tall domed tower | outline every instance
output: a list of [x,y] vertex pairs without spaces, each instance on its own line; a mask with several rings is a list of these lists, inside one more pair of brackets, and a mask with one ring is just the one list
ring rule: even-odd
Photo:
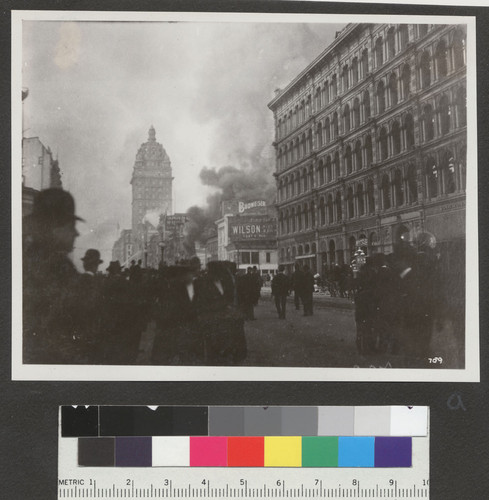
[[147,142],[143,143],[137,152],[131,181],[132,187],[132,229],[133,239],[137,246],[137,242],[141,240],[145,221],[156,224],[160,214],[171,214],[172,208],[172,171],[170,159],[162,145],[156,141],[155,129],[152,125],[149,130]]

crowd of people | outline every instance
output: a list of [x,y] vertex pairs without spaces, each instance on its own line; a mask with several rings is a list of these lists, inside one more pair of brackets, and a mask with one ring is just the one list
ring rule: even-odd
[[[248,267],[247,272],[238,271],[235,263],[224,261],[209,262],[203,271],[198,257],[180,261],[171,266],[161,265],[158,270],[144,268],[140,260],[125,267],[113,260],[101,273],[102,260],[98,249],[88,249],[82,259],[84,273],[78,272],[69,257],[77,237],[75,207],[72,195],[61,189],[49,189],[39,193],[34,202],[32,214],[23,219],[23,363],[58,364],[136,364],[143,332],[152,324],[154,338],[150,363],[164,365],[240,365],[247,356],[244,322],[255,320],[254,309],[258,303],[263,282],[256,267]],[[391,255],[377,254],[368,257],[348,288],[355,290],[355,318],[357,326],[357,345],[360,353],[401,351],[417,355],[426,353],[438,318],[449,314],[445,305],[451,303],[441,291],[443,287],[434,237],[428,233],[420,233],[415,241],[401,238]],[[303,308],[303,316],[313,316],[313,294],[317,280],[308,267],[297,265],[293,273],[286,275],[284,265],[279,265],[278,271],[271,281],[271,292],[279,319],[286,319],[287,297],[293,293],[295,309]],[[458,329],[463,329],[463,292],[450,308],[458,313]],[[339,267],[329,278],[340,282],[343,275]]]
[[237,276],[235,264],[230,262],[211,262],[203,272],[200,268],[200,261],[196,258],[156,270],[143,268],[142,263],[133,261],[125,270],[118,261],[111,261],[103,273],[98,270],[103,263],[98,249],[88,249],[82,259],[84,272],[79,274],[69,256],[77,236],[75,208],[72,195],[60,189],[49,189],[39,193],[34,202],[32,214],[23,219],[23,359],[25,363],[54,364],[132,364],[136,362],[142,334],[152,322],[155,327],[151,364],[240,364],[246,356],[244,321],[253,317],[253,305],[257,303],[259,295],[259,283],[252,268],[244,276]]

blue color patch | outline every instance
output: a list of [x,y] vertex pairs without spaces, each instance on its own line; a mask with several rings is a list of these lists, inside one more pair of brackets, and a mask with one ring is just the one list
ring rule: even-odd
[[375,437],[348,437],[340,436],[338,440],[338,467],[374,467],[375,449]]

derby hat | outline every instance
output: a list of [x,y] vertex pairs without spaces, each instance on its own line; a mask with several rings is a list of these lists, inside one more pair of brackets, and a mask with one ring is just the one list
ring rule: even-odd
[[76,220],[85,222],[83,219],[75,215],[75,205],[73,197],[70,193],[59,188],[49,188],[38,193],[34,200],[31,218],[35,224],[39,224],[45,227],[52,227],[50,228],[60,227]]
[[83,261],[92,262],[100,264],[104,262],[100,258],[100,253],[98,250],[94,249],[88,249],[85,254],[81,259]]

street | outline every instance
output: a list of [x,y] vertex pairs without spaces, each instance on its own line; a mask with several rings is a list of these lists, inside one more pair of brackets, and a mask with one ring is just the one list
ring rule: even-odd
[[[314,294],[314,316],[303,317],[302,310],[295,310],[292,296],[288,298],[286,320],[279,320],[268,288],[263,288],[258,306],[255,307],[255,320],[245,322],[245,329],[248,352],[242,366],[287,367],[406,368],[451,368],[460,367],[463,359],[449,324],[434,331],[431,346],[433,356],[444,360],[434,364],[427,359],[393,353],[359,355],[356,345],[356,327],[354,317],[354,305],[349,299],[333,298],[320,294]],[[150,364],[152,346],[155,333],[154,323],[150,323],[142,336],[137,364]]]

